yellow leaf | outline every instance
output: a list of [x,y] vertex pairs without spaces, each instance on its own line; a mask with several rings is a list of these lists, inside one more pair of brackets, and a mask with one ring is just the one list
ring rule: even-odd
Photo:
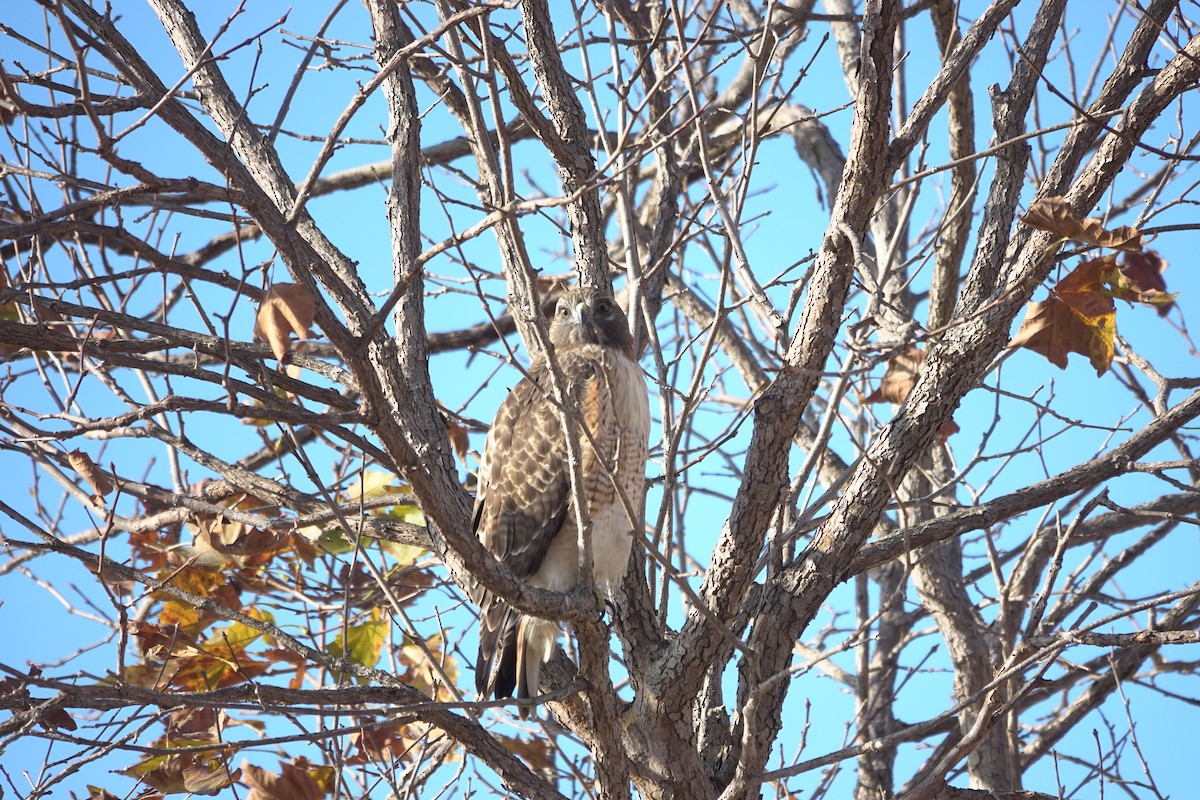
[[240,769],[230,773],[225,764],[225,758],[205,753],[179,753],[148,758],[129,768],[120,772],[130,777],[134,777],[149,787],[165,794],[178,793],[190,793],[208,795],[216,794],[240,777]]
[[399,479],[394,473],[377,470],[367,470],[362,475],[362,480],[354,483],[348,487],[347,492],[350,502],[359,502],[363,500],[386,495],[400,490]]
[[424,515],[419,506],[411,504],[400,504],[390,508],[387,515],[392,518],[408,523],[419,526],[425,526],[426,522]]
[[419,558],[427,552],[424,548],[384,539],[380,539],[380,548],[385,552],[393,556],[401,567],[412,565]]
[[371,619],[363,623],[349,626],[344,637],[340,632],[329,647],[330,654],[338,658],[343,658],[353,663],[372,668],[378,664],[391,624],[389,620],[383,618],[378,608],[371,611]]

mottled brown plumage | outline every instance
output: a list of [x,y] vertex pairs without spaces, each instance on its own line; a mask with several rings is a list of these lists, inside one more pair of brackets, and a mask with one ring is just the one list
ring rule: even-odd
[[[615,488],[613,477],[638,514],[642,509],[649,423],[647,394],[624,314],[610,296],[579,288],[565,294],[557,304],[550,331],[555,358],[566,381],[568,392],[591,436],[580,434],[582,489],[591,521],[595,584],[603,590],[616,584],[625,573],[632,541],[629,520]],[[474,527],[483,544],[522,579],[537,587],[563,591],[574,587],[578,569],[576,516],[571,507],[571,472],[561,414],[554,402],[548,366],[539,358],[501,405],[487,438],[479,474],[479,488],[474,511]],[[481,696],[529,698],[537,696],[541,665],[553,654],[559,623],[521,615],[485,589],[476,598],[482,610],[476,685]]]

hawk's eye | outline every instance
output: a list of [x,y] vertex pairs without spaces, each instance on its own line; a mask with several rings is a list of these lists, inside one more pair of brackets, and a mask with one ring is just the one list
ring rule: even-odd
[[609,313],[612,309],[612,303],[607,300],[601,300],[596,303],[595,309],[600,313]]
[[570,312],[569,308],[565,305],[560,305],[556,307],[556,313],[558,317],[565,318],[569,316]]

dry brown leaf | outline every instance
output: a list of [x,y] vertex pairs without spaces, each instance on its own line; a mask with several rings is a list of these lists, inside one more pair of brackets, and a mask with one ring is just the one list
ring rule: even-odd
[[1103,282],[1112,265],[1111,260],[1101,258],[1085,262],[1062,279],[1045,301],[1029,303],[1024,321],[1010,342],[1008,347],[1025,347],[1041,354],[1058,367],[1066,369],[1069,353],[1074,352],[1087,356],[1099,375],[1107,371],[1113,359],[1116,309],[1112,295]]
[[[28,684],[16,676],[0,680],[0,698],[4,699],[5,706],[9,709],[34,710],[35,702],[40,705],[43,701],[31,698]],[[62,729],[73,731],[77,729],[77,725],[66,709],[41,706],[38,710],[36,718],[40,725],[47,730]],[[31,665],[28,674],[31,679],[37,679],[42,673],[39,667]]]
[[93,499],[99,503],[103,502],[103,498],[113,490],[113,485],[109,479],[92,460],[88,454],[80,450],[76,449],[67,454],[68,461],[72,468],[90,485],[94,492]]
[[1129,225],[1110,230],[1105,229],[1100,219],[1090,218],[1081,220],[1074,215],[1064,197],[1055,196],[1042,199],[1032,204],[1021,220],[1030,226],[1058,234],[1062,238],[1127,252],[1140,252],[1143,247],[1141,232]]
[[229,771],[226,767],[224,756],[193,752],[157,756],[149,756],[134,766],[118,772],[139,780],[146,785],[165,794],[186,793],[205,795],[215,795],[241,777],[240,770]]
[[924,356],[920,348],[910,348],[888,360],[886,370],[878,388],[865,400],[869,403],[890,402],[897,405],[903,402],[915,385]]
[[452,446],[459,460],[466,466],[466,459],[469,448],[469,441],[468,430],[466,426],[459,423],[447,420],[446,425],[449,438]]
[[505,749],[521,758],[530,769],[537,771],[553,771],[555,764],[556,749],[549,738],[540,736],[532,736],[528,738],[501,736],[497,737],[504,743]]
[[243,760],[241,783],[249,789],[246,800],[319,800],[325,796],[326,792],[312,773],[306,759],[298,758],[296,763],[281,762],[281,774],[276,774]]
[[291,337],[294,333],[299,340],[309,339],[315,314],[315,301],[309,289],[301,284],[280,283],[270,286],[259,308],[253,332],[254,336],[262,339],[269,344],[273,353],[281,364],[286,364],[291,354]]
[[1119,286],[1127,283],[1128,287],[1136,296],[1129,298],[1117,291],[1118,298],[1149,303],[1155,306],[1160,316],[1165,316],[1173,306],[1176,295],[1168,293],[1163,274],[1168,264],[1155,250],[1147,250],[1142,252],[1125,254],[1120,269]]
[[[911,347],[888,360],[886,370],[878,388],[864,402],[873,403],[889,402],[897,405],[903,403],[915,385],[926,354],[918,348]],[[959,426],[951,419],[942,426],[937,435],[937,443],[944,444],[949,437],[960,430]]]
[[960,426],[952,419],[944,424],[938,433],[937,440],[938,444],[945,444],[950,436],[961,431]]
[[166,737],[171,740],[185,739],[192,741],[220,742],[222,732],[230,723],[230,719],[224,711],[209,707],[195,707],[174,711],[168,715],[166,727]]
[[63,709],[51,709],[41,714],[39,719],[39,723],[48,730],[57,729],[64,729],[70,731],[77,730],[77,725],[70,713]]
[[402,757],[409,752],[413,744],[419,737],[415,736],[410,726],[401,724],[374,729],[365,729],[356,733],[351,736],[351,742],[358,749],[345,763],[354,765],[373,762],[388,762]]

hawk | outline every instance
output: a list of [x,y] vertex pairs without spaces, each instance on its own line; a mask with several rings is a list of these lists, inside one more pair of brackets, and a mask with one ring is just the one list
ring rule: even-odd
[[[625,315],[614,300],[602,292],[577,288],[566,293],[558,302],[550,325],[550,343],[565,381],[569,407],[579,413],[584,430],[579,431],[583,495],[591,525],[595,588],[612,590],[625,574],[632,543],[631,522],[619,494],[627,497],[636,518],[642,510],[649,427],[648,396]],[[484,545],[518,577],[537,587],[564,592],[575,587],[578,570],[577,516],[572,504],[572,478],[562,413],[556,403],[547,362],[538,357],[499,408],[484,445],[473,517],[474,530]],[[476,687],[480,696],[531,698],[538,695],[541,667],[554,653],[560,623],[520,614],[487,590],[480,590],[477,597],[481,607],[480,644],[476,668]]]

